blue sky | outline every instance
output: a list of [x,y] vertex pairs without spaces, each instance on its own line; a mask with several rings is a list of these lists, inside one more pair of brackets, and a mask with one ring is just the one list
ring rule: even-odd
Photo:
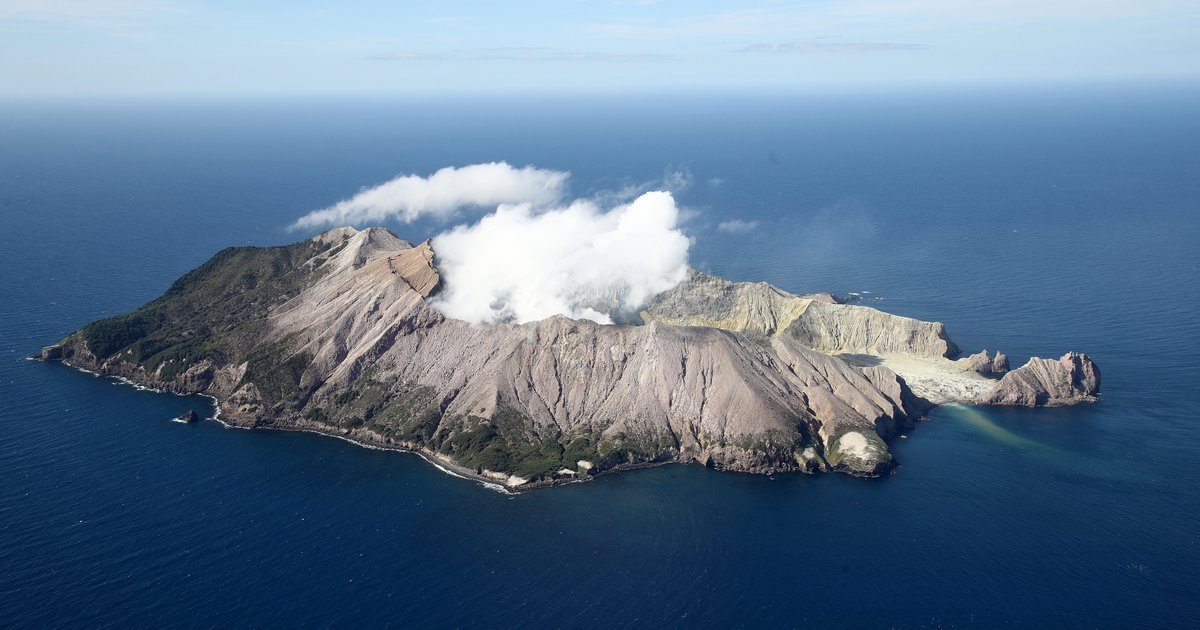
[[837,88],[902,84],[949,84],[1200,78],[1200,0],[829,0],[746,2],[619,0],[536,2],[323,2],[311,0],[244,2],[186,0],[0,0],[0,94],[15,95],[361,93],[531,92],[704,89]]

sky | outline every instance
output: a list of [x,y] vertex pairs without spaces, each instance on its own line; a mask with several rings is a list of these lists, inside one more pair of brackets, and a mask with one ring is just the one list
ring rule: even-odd
[[1200,79],[1200,0],[827,0],[748,2],[620,0],[373,2],[174,0],[0,0],[0,95],[315,94],[433,94],[473,92],[583,92],[592,91],[857,87],[873,85]]

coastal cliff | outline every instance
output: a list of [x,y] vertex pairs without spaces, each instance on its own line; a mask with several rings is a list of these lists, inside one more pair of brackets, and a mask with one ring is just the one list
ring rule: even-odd
[[1096,401],[1100,385],[1100,372],[1088,355],[1071,352],[1066,354],[1057,361],[1032,357],[1024,366],[1006,374],[983,402],[987,404],[1021,406],[1062,406]]
[[444,316],[429,303],[441,287],[435,253],[428,242],[413,246],[384,229],[339,228],[290,246],[227,249],[174,283],[163,296],[128,314],[96,321],[41,352],[41,357],[177,393],[202,393],[216,398],[223,421],[236,426],[318,431],[375,446],[414,450],[457,471],[511,487],[527,488],[582,478],[607,471],[666,462],[695,462],[721,469],[763,473],[836,471],[865,476],[881,475],[895,465],[886,441],[911,426],[933,403],[954,402],[1018,405],[1065,404],[1095,400],[1100,375],[1086,355],[1071,355],[1049,367],[1036,359],[996,381],[1008,362],[984,353],[954,362],[958,350],[941,324],[900,317],[862,306],[842,304],[828,294],[796,296],[764,283],[736,283],[693,271],[685,281],[650,301],[635,324],[605,325],[558,316],[525,324],[474,324]]

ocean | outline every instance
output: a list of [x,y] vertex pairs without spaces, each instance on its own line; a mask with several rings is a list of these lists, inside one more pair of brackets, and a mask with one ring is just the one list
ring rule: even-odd
[[[513,96],[507,97],[0,102],[0,627],[648,627],[1195,627],[1200,624],[1200,270],[1200,88],[1167,84],[842,93]],[[736,280],[766,280],[793,292],[861,293],[869,306],[943,323],[962,349],[1003,349],[1015,364],[1072,350],[1090,353],[1103,371],[1103,398],[1097,405],[1040,410],[940,407],[892,448],[901,466],[886,478],[720,473],[695,465],[669,465],[513,496],[444,474],[415,455],[372,450],[312,434],[234,430],[208,420],[187,426],[168,420],[189,408],[211,416],[209,400],[149,392],[25,357],[92,320],[133,309],[226,245],[283,244],[306,236],[285,230],[295,218],[399,174],[492,160],[572,171],[572,191],[582,196],[681,174],[694,266]],[[387,227],[416,242],[448,226],[427,222]]]

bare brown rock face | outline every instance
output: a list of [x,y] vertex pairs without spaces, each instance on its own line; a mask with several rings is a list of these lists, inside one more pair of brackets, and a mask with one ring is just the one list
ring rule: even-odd
[[992,361],[991,372],[994,374],[1002,374],[1009,371],[1009,364],[1007,356],[1003,353],[998,351]]
[[957,360],[956,363],[965,371],[970,371],[982,374],[990,374],[992,370],[993,360],[991,356],[986,349],[979,352]]
[[426,300],[440,288],[435,253],[428,242],[413,247],[386,230],[340,228],[286,248],[230,248],[178,281],[164,296],[131,313],[95,322],[42,352],[42,356],[175,392],[208,394],[218,399],[222,419],[236,425],[320,431],[379,446],[416,450],[470,475],[516,487],[533,487],[639,465],[675,461],[753,472],[836,470],[858,475],[879,475],[894,466],[886,440],[909,427],[935,401],[979,402],[993,388],[995,404],[1063,404],[1095,395],[1099,374],[1085,355],[1067,355],[1055,368],[1025,365],[997,383],[977,372],[995,372],[1002,355],[974,355],[966,372],[951,357],[958,351],[941,325],[836,302],[829,294],[796,296],[764,283],[735,283],[697,272],[647,305],[640,325],[604,325],[557,316],[525,324],[478,325],[445,317]]
[[960,366],[960,369],[985,375],[998,375],[1007,372],[1009,368],[1006,354],[998,352],[993,356],[986,349],[979,352],[957,360],[956,365]]
[[901,354],[933,358],[952,356],[958,349],[946,334],[943,324],[896,316],[868,307],[836,303],[828,294],[797,296],[765,283],[737,283],[692,270],[687,281],[654,298],[642,313],[644,319],[686,325],[715,327],[755,335],[772,335],[779,333],[795,340],[804,346],[824,353]]
[[1100,387],[1100,372],[1088,355],[1071,352],[1066,354],[1057,361],[1033,357],[1023,366],[1005,375],[983,402],[987,404],[1026,406],[1059,406],[1095,401]]

